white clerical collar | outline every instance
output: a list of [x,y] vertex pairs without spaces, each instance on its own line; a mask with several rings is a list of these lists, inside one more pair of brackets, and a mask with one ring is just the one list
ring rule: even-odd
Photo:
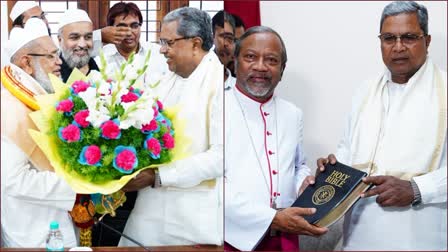
[[47,94],[46,90],[31,76],[28,74],[22,69],[16,65],[12,63],[10,65],[11,67],[11,71],[14,78],[32,92],[37,95],[40,95]]
[[265,106],[270,104],[274,102],[273,101],[276,95],[275,96],[275,92],[267,101],[263,102],[260,102],[248,96],[240,90],[240,88],[235,84],[233,89],[235,93],[242,102],[246,104],[256,104],[257,106],[262,105],[260,106]]

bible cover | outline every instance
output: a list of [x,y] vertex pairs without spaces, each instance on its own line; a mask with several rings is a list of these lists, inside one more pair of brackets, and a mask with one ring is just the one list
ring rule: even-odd
[[309,185],[298,198],[291,207],[316,208],[316,213],[308,216],[302,216],[310,223],[322,227],[328,227],[342,217],[360,197],[361,193],[366,191],[372,186],[364,183],[360,180],[368,174],[338,162],[336,164],[332,165],[328,163],[325,167],[325,171],[321,173],[316,177],[314,185]]

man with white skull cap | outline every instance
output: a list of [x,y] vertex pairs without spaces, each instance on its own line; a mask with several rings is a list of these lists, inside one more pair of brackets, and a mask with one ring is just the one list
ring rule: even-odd
[[48,35],[45,23],[36,18],[30,18],[23,28],[17,27],[13,28],[5,49],[10,56],[11,64],[3,68],[1,75],[1,156],[6,158],[1,158],[1,228],[3,247],[45,247],[45,243],[48,227],[51,221],[58,221],[64,238],[64,247],[71,247],[77,245],[73,223],[67,211],[71,210],[75,202],[76,194],[65,181],[57,176],[43,153],[28,134],[28,129],[37,129],[29,117],[29,113],[40,108],[35,101],[35,95],[54,92],[47,74],[60,75],[60,66],[61,62],[57,53],[58,49]]
[[77,68],[86,75],[90,73],[91,70],[99,70],[99,69],[95,61],[92,57],[93,43],[93,24],[87,13],[83,10],[77,9],[67,9],[60,19],[59,24],[58,36],[61,52],[60,57],[62,61],[61,70],[61,75],[63,82],[67,81],[73,69]]
[[[50,33],[48,21],[46,18],[46,13],[42,11],[41,7],[39,5],[36,1],[17,1],[11,10],[10,17],[13,22],[13,27],[21,27],[32,17],[36,17],[42,19],[46,23],[48,28],[48,32]],[[131,35],[131,29],[127,27],[122,27],[106,26],[93,32],[93,36],[94,46],[93,55],[95,56],[99,55],[99,51],[102,46],[102,43],[109,44],[107,43],[120,44],[125,37]]]

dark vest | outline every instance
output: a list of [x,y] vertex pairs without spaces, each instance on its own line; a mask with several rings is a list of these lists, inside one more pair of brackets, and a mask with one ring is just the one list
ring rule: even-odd
[[[60,56],[61,61],[62,59],[61,72],[61,76],[64,83],[67,81],[69,77],[72,72],[73,68],[70,68],[66,62],[63,58],[61,54]],[[88,63],[89,69],[88,73],[89,75],[90,71],[95,70],[99,71],[99,68],[93,58],[90,58]]]

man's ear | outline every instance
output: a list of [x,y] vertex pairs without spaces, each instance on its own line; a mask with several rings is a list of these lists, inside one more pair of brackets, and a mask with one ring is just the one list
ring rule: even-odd
[[431,39],[431,35],[427,35],[425,40],[426,42],[426,48],[428,52],[429,45],[430,47]]
[[286,65],[285,63],[282,67],[281,72],[280,81],[282,78],[283,74],[286,67]]
[[202,47],[203,42],[202,38],[198,37],[194,37],[193,39],[192,37],[193,45],[193,49],[201,49]]
[[28,74],[31,75],[33,75],[34,71],[34,67],[32,62],[32,57],[24,54],[24,55],[21,56],[18,62],[18,66]]

